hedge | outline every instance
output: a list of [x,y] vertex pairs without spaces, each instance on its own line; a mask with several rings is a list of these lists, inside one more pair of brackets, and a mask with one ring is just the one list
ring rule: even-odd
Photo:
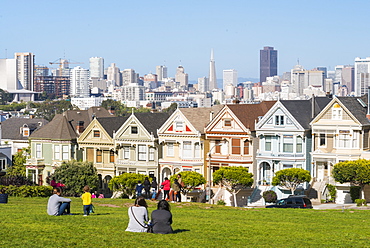
[[28,186],[30,185],[16,186],[12,185],[6,186],[0,185],[0,190],[4,188],[5,188],[5,194],[6,192],[9,196],[26,197],[48,197],[52,195],[52,193],[53,187],[49,186]]

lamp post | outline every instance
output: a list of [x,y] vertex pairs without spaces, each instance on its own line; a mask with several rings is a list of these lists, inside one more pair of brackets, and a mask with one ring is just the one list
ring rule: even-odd
[[208,155],[209,159],[208,174],[208,184],[206,188],[206,200],[208,200],[208,203],[211,203],[211,186],[212,182],[211,177],[211,169],[212,165],[211,162],[212,158],[211,153],[213,149],[217,146],[222,146],[222,145],[227,143],[227,140],[225,139],[224,138],[223,142],[216,144],[209,150]]

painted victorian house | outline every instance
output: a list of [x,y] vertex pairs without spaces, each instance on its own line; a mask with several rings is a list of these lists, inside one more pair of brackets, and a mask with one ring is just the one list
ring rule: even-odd
[[[256,125],[256,133],[260,140],[256,156],[257,164],[257,168],[256,181],[257,185],[271,185],[272,179],[276,172],[283,169],[294,168],[300,168],[311,171],[311,157],[310,153],[312,148],[312,139],[310,122],[327,104],[332,99],[325,97],[319,97],[308,100],[279,100],[264,116]],[[262,189],[267,188],[259,186]]]
[[210,185],[212,181],[212,173],[223,166],[242,166],[248,168],[249,172],[253,173],[255,181],[257,172],[256,165],[255,154],[259,146],[259,142],[256,133],[255,125],[268,111],[275,103],[277,101],[266,101],[256,104],[241,104],[225,105],[223,108],[207,126],[205,130],[206,136],[210,143],[209,151],[207,151],[207,167],[208,173],[207,180]]
[[94,118],[91,122],[77,139],[78,145],[82,152],[83,161],[92,162],[97,170],[100,184],[99,190],[106,195],[110,193],[108,186],[109,181],[116,175],[115,169],[116,157],[117,157],[113,137],[115,133],[129,117],[100,117],[98,118]]
[[114,144],[117,154],[116,167],[116,175],[119,175],[123,173],[139,173],[151,176],[158,177],[159,173],[159,169],[158,162],[162,155],[162,149],[158,142],[157,129],[168,119],[169,115],[168,113],[132,113],[119,129],[117,130],[113,136]]
[[56,167],[60,166],[62,162],[69,161],[73,159],[78,160],[82,159],[82,152],[78,148],[77,139],[91,121],[96,117],[107,117],[112,116],[105,108],[99,107],[93,107],[88,110],[70,110],[66,111],[62,114],[57,114],[53,119],[53,120],[40,129],[31,134],[29,138],[31,152],[30,157],[26,162],[26,170],[27,176],[37,184],[41,185],[46,183],[46,178],[51,175]]
[[211,108],[178,108],[158,130],[159,141],[163,148],[163,157],[159,160],[160,168],[160,180],[163,181],[164,177],[169,177],[172,175],[182,171],[194,171],[206,176],[205,163],[206,153],[209,149],[209,145],[207,140],[205,140],[205,134],[204,129],[206,126],[223,106],[224,105],[216,105]]
[[333,98],[331,102],[325,107],[321,113],[312,120],[311,125],[314,138],[312,153],[312,165],[313,174],[316,180],[313,186],[318,192],[319,196],[325,198],[325,187],[328,183],[337,186],[337,195],[336,202],[341,203],[350,202],[349,191],[349,185],[342,185],[335,182],[331,175],[334,165],[339,162],[349,160],[356,160],[360,158],[364,158],[369,159],[369,135],[370,125],[369,105],[367,95],[360,97],[339,97]]

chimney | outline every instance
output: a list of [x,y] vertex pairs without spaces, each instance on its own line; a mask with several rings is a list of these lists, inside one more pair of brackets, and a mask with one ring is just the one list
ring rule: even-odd
[[76,130],[78,134],[81,134],[84,130],[84,121],[78,121],[77,123]]
[[313,93],[311,100],[311,118],[312,120],[315,116],[315,97]]
[[108,111],[111,115],[115,115],[115,107],[113,106],[109,106]]
[[369,121],[370,119],[370,104],[369,106],[370,102],[370,86],[368,87],[367,100],[367,112],[366,116]]

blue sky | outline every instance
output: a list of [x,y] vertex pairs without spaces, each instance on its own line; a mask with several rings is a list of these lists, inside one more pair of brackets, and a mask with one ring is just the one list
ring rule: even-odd
[[370,0],[339,1],[316,0],[308,1],[251,1],[247,0],[233,1],[204,0],[192,1],[163,0],[153,1],[144,0],[134,1],[117,0],[95,1],[75,1],[70,0],[58,1],[0,0],[0,58],[12,58],[15,52],[33,52],[36,56],[36,64],[47,65],[51,61],[64,57],[76,62],[84,62],[83,67],[88,68],[89,57],[99,56],[105,58],[105,67],[114,62],[121,69],[132,68],[142,75],[155,71],[155,66],[165,64],[168,68],[168,76],[174,76],[177,66],[181,64],[189,75],[189,80],[195,80],[199,77],[208,76],[209,69],[210,51],[214,48],[217,74],[217,78],[222,78],[222,69],[237,69],[239,77],[259,78],[259,50],[266,46],[274,46],[278,51],[278,70],[280,74],[291,69],[299,61],[307,70],[319,66],[325,66],[332,71],[337,64],[353,64],[355,57],[370,57],[370,45],[369,18]]

